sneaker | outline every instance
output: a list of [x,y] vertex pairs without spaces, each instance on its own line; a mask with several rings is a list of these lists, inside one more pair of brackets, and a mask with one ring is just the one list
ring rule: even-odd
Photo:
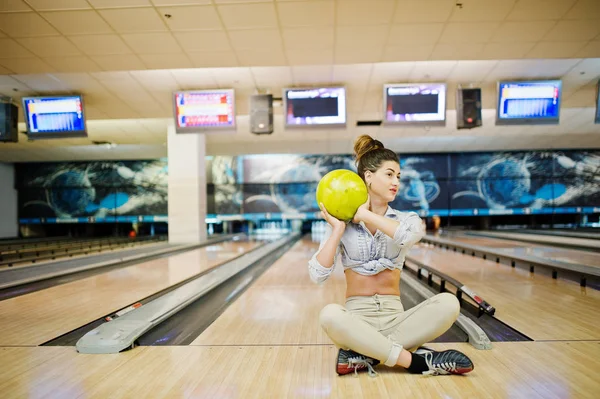
[[471,360],[467,356],[460,352],[455,350],[449,350],[438,352],[424,347],[420,347],[413,353],[424,357],[429,370],[422,373],[428,375],[464,374],[473,370],[474,366]]
[[360,371],[367,371],[372,378],[378,374],[372,368],[380,363],[380,361],[360,354],[350,350],[344,350],[340,349],[338,353],[338,358],[336,371],[338,375],[345,375],[353,372],[356,374]]

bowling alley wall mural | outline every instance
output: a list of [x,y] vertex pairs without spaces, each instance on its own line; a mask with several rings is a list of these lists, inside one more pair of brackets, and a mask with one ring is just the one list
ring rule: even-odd
[[[518,152],[398,155],[401,168],[401,184],[396,200],[390,205],[396,209],[418,211],[421,215],[458,216],[475,215],[600,212],[600,151],[530,151]],[[268,214],[272,217],[300,215],[307,217],[316,217],[319,211],[315,197],[317,185],[322,176],[334,169],[356,169],[352,155],[305,155],[277,154],[211,158],[208,170],[213,198],[209,200],[209,214],[242,214],[247,218]]]
[[[399,154],[401,169],[401,184],[396,200],[390,205],[396,209],[418,211],[422,216],[435,215],[444,216],[600,212],[600,151],[553,151],[432,154]],[[58,222],[100,222],[167,221],[167,160],[17,164],[17,187],[19,195],[19,215],[21,223]],[[354,159],[349,154],[331,155],[260,154],[256,155],[206,157],[208,217],[228,216],[250,219],[289,217],[318,218],[318,209],[315,197],[317,185],[322,176],[334,169],[356,170]]]
[[105,222],[166,221],[167,215],[167,187],[168,177],[167,160],[146,161],[108,161],[17,164],[17,186],[19,198],[19,216],[22,224],[32,218],[32,222]]

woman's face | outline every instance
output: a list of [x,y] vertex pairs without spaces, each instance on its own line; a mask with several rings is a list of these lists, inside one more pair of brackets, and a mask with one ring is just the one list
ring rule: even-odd
[[371,197],[376,196],[388,202],[392,202],[395,198],[399,188],[400,178],[400,167],[398,162],[390,161],[385,161],[375,173],[368,171],[365,174],[365,179],[369,188],[369,193]]

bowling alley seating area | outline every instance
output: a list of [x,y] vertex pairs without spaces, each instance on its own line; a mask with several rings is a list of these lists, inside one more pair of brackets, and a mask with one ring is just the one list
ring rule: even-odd
[[168,239],[165,236],[145,237],[114,237],[73,239],[67,240],[67,239],[29,242],[25,240],[22,242],[16,241],[9,243],[4,243],[0,242],[0,268],[39,263],[46,261],[50,261],[77,256],[83,256],[91,254],[97,254],[109,251],[115,251],[137,247],[141,245],[153,244]]

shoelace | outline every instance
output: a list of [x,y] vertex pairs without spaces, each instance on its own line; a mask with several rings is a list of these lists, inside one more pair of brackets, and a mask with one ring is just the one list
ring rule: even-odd
[[348,363],[351,368],[354,368],[354,372],[356,376],[357,374],[358,369],[362,366],[366,366],[368,368],[368,372],[369,376],[374,377],[377,375],[377,374],[372,366],[370,361],[364,357],[360,356],[356,357],[350,357],[347,359]]
[[449,374],[452,372],[456,372],[456,362],[443,362],[439,363],[434,366],[433,361],[433,352],[429,352],[424,354],[426,364],[429,368],[429,370],[422,373],[425,375],[430,375]]

